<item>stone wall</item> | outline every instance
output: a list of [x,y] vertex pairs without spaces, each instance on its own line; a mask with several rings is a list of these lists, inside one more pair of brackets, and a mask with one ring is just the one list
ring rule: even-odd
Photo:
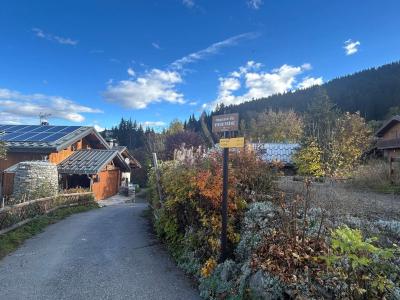
[[54,196],[58,194],[58,173],[56,165],[46,161],[28,161],[19,163],[15,172],[12,199],[13,204],[44,197]]

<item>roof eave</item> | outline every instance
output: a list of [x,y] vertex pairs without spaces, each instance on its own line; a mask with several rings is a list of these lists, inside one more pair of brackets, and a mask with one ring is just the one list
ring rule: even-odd
[[74,137],[74,138],[67,141],[62,144],[61,144],[54,149],[57,151],[59,151],[64,149],[70,145],[76,142],[92,133],[97,137],[100,142],[105,148],[106,149],[110,149],[109,145],[108,144],[98,132],[92,127],[88,127],[87,130],[84,131],[78,135]]
[[392,124],[390,123],[400,123],[400,116],[397,115],[388,120],[376,131],[375,136],[380,137],[381,137],[385,134],[387,130],[391,128],[391,125],[390,127],[388,126]]
[[22,147],[10,146],[6,146],[6,151],[10,153],[32,153],[45,154],[49,154],[55,151],[57,151],[57,148],[53,147]]

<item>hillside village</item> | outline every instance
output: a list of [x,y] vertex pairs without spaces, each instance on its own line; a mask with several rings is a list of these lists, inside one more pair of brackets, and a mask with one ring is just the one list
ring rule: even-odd
[[[2,206],[0,213],[0,229],[3,234],[11,232],[33,218],[75,203],[86,206],[92,201],[100,202],[118,194],[136,197],[127,191],[139,186],[146,189],[153,216],[152,220],[156,232],[180,267],[199,282],[200,295],[205,298],[218,298],[238,294],[242,297],[278,298],[319,297],[327,293],[334,297],[355,297],[367,293],[370,298],[398,292],[397,268],[398,250],[392,246],[399,244],[400,174],[400,115],[389,116],[397,108],[390,108],[387,119],[375,123],[366,121],[359,113],[342,112],[320,88],[319,95],[303,114],[294,110],[267,110],[245,124],[244,118],[238,122],[238,134],[245,137],[245,148],[232,148],[230,158],[227,236],[226,256],[222,261],[220,254],[220,219],[222,167],[222,151],[219,142],[220,134],[213,132],[207,119],[214,115],[221,115],[222,106],[210,115],[203,114],[198,121],[193,115],[183,123],[177,120],[161,133],[138,125],[130,120],[122,119],[119,126],[99,133],[93,127],[77,126],[54,126],[44,122],[40,125],[0,125],[2,156],[0,161]],[[375,271],[368,271],[368,279],[358,278],[365,272],[363,264],[350,270],[346,269],[347,254],[355,259],[367,259],[366,264]],[[329,244],[331,239],[337,243],[350,243],[348,251]],[[351,243],[365,243],[369,253]],[[346,285],[358,284],[355,292],[346,289]],[[324,268],[332,259],[335,263],[335,269]],[[366,237],[379,237],[373,245]],[[194,200],[195,207],[188,204]]]
[[[0,22],[14,33],[4,32],[5,46],[0,49],[0,60],[5,66],[0,75],[0,299],[244,299],[352,299],[400,299],[400,64],[397,51],[400,40],[390,34],[399,24],[395,13],[400,7],[397,3],[365,3],[367,11],[352,2],[318,4],[248,0],[216,3],[194,0],[174,2],[112,3],[49,3],[7,2]],[[214,37],[240,29],[240,33],[223,39]],[[336,39],[342,43],[332,51]],[[370,20],[370,11],[374,11],[375,19]],[[125,67],[124,78],[118,71]]]

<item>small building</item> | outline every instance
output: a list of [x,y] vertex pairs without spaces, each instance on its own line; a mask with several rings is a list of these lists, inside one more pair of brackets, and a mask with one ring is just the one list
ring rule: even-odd
[[263,160],[270,163],[277,162],[282,163],[284,167],[293,167],[293,161],[292,157],[300,147],[300,145],[296,143],[253,143],[252,146],[254,150],[259,152]]
[[5,159],[0,159],[0,196],[10,196],[13,190],[14,176],[12,166],[24,161],[47,161],[58,166],[60,185],[63,188],[83,187],[92,189],[97,200],[103,199],[117,193],[121,182],[122,173],[130,172],[130,168],[119,151],[111,148],[98,132],[93,127],[81,126],[61,126],[39,125],[0,125],[0,140],[5,142],[7,151]]
[[131,181],[131,175],[137,168],[141,168],[141,165],[134,157],[130,152],[126,146],[119,146],[114,144],[112,147],[113,150],[117,150],[123,158],[130,168],[130,171],[124,172],[123,171],[121,180],[123,185],[125,185],[125,183],[130,183]]
[[63,189],[66,189],[78,187],[87,188],[93,191],[96,200],[104,199],[118,193],[121,182],[122,174],[125,172],[130,172],[130,168],[119,153],[118,150],[108,149],[90,149],[86,150],[80,150],[76,151],[66,159],[57,165],[61,183]]
[[378,136],[377,147],[378,149],[383,151],[383,154],[385,158],[389,159],[393,157],[400,157],[400,115],[397,115],[386,121],[380,129],[376,133],[377,138]]

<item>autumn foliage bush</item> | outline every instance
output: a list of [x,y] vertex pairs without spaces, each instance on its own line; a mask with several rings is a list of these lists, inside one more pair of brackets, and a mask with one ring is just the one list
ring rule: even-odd
[[344,229],[327,221],[330,212],[312,206],[311,181],[305,180],[303,193],[299,195],[286,195],[275,189],[273,170],[252,152],[231,152],[229,164],[228,241],[229,256],[225,262],[219,262],[221,222],[220,212],[222,188],[222,156],[216,151],[211,153],[197,154],[194,158],[161,163],[159,172],[162,195],[162,202],[159,197],[154,169],[150,177],[150,198],[154,216],[154,225],[158,235],[165,242],[180,267],[198,279],[201,296],[208,299],[365,299],[369,298],[394,299],[400,292],[399,286],[398,267],[390,268],[399,262],[398,250],[380,248],[373,240],[364,238],[357,229]]
[[[150,177],[151,199],[155,217],[155,227],[159,236],[166,241],[173,255],[179,260],[183,260],[187,256],[195,257],[196,265],[202,265],[200,269],[190,271],[199,275],[206,276],[212,272],[219,258],[220,246],[221,218],[220,212],[222,189],[222,155],[218,152],[213,152],[190,162],[171,161],[162,163],[160,167],[160,180],[164,200],[160,202],[156,187],[154,170]],[[246,207],[260,195],[265,195],[273,188],[273,175],[268,165],[257,157],[256,153],[245,151],[230,152],[228,203],[228,247],[231,256],[240,238],[240,233],[241,224]],[[180,263],[187,265],[184,261]]]

